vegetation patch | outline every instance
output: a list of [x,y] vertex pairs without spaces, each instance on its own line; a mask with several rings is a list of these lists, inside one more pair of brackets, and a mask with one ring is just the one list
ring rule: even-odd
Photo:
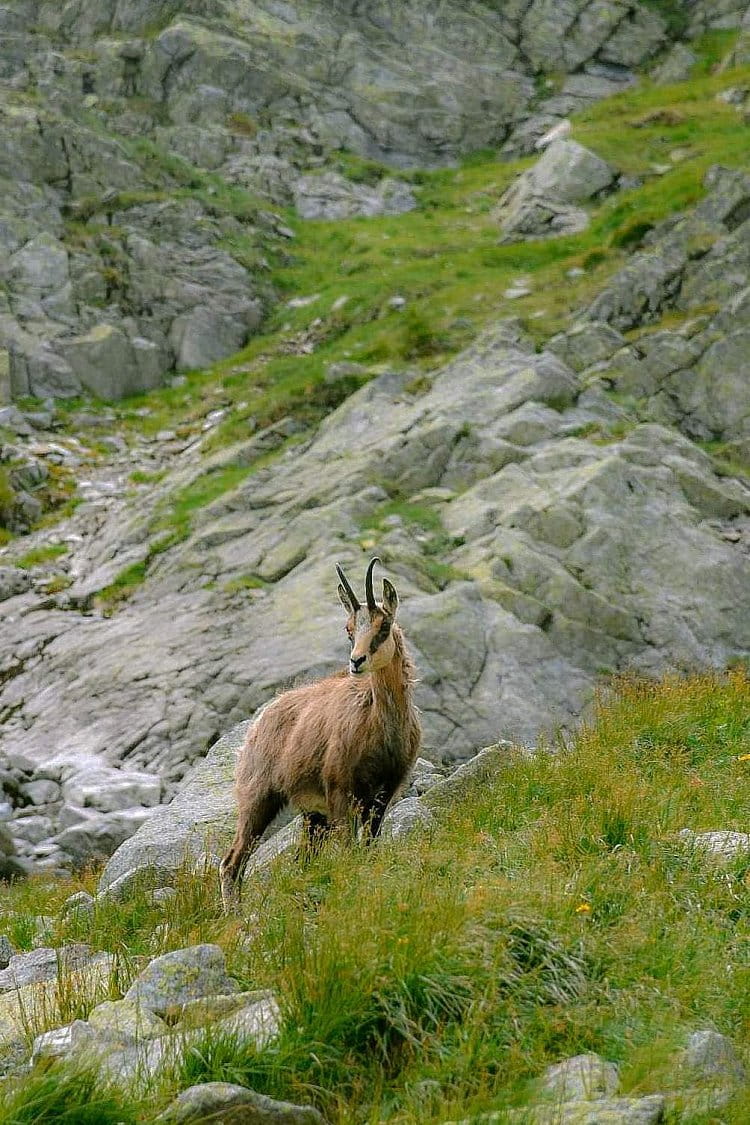
[[[442,1122],[533,1102],[533,1081],[550,1063],[591,1050],[619,1064],[623,1094],[634,1096],[680,1088],[675,1054],[693,1029],[711,1026],[731,1037],[742,1054],[750,1052],[750,859],[742,854],[718,867],[680,838],[681,829],[746,831],[746,798],[750,760],[750,683],[740,670],[725,676],[620,683],[600,699],[591,722],[569,743],[544,746],[533,756],[509,754],[507,767],[438,812],[435,829],[364,850],[332,844],[306,866],[282,857],[266,877],[247,881],[243,920],[223,918],[214,876],[178,873],[175,898],[156,904],[145,886],[125,902],[98,903],[91,919],[69,917],[57,922],[54,941],[86,940],[96,948],[126,951],[131,959],[205,941],[219,942],[242,988],[272,988],[280,999],[284,1020],[280,1039],[261,1051],[210,1028],[130,1111],[143,1123],[191,1082],[234,1080],[277,1098],[317,1104],[332,1121]],[[0,926],[10,914],[55,914],[65,894],[95,885],[91,873],[65,886],[42,879],[11,887],[0,905]],[[0,1097],[0,1123],[10,1123],[25,1089],[31,1102],[44,1074],[37,1070],[6,1084]],[[740,1092],[720,1112],[726,1125],[745,1125],[748,1099]],[[693,1125],[708,1125],[710,1114],[690,1116]]]

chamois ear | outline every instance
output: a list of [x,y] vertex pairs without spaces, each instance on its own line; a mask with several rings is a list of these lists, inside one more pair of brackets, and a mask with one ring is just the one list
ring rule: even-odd
[[383,578],[383,592],[382,603],[385,610],[391,617],[395,617],[398,608],[399,602],[397,591],[388,579]]
[[343,585],[339,584],[337,588],[339,598],[348,615],[354,612],[349,596]]

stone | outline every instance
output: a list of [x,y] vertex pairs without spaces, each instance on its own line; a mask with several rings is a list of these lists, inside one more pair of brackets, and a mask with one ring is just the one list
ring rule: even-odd
[[582,371],[613,356],[618,350],[626,346],[626,339],[608,324],[589,321],[574,326],[566,332],[555,336],[547,342],[546,347],[553,352],[565,363],[575,371]]
[[750,853],[750,834],[733,831],[717,831],[696,833],[686,827],[679,832],[680,840],[697,855],[702,855],[720,862],[728,862],[739,856]]
[[88,1023],[82,1020],[75,1020],[73,1023],[41,1034],[34,1039],[31,1058],[31,1066],[41,1062],[64,1058],[83,1047],[92,1047],[96,1040],[95,1030]]
[[689,79],[698,61],[698,57],[686,44],[676,43],[668,52],[664,58],[652,71],[651,77],[658,85],[666,85],[685,81]]
[[529,185],[535,194],[564,203],[579,203],[595,196],[611,186],[615,177],[614,170],[602,159],[579,143],[569,139],[559,139],[549,144],[543,154],[527,175]]
[[153,960],[138,976],[125,994],[124,998],[160,1016],[179,1013],[183,1005],[189,1001],[200,997],[239,991],[236,982],[227,976],[223,951],[218,946],[206,944],[173,951]]
[[61,341],[59,345],[65,358],[82,386],[98,397],[107,400],[115,400],[159,386],[159,379],[145,378],[137,359],[133,343],[120,328],[107,324],[100,324],[91,329],[86,335]]
[[425,829],[430,827],[434,822],[434,817],[430,810],[425,808],[418,797],[408,797],[392,805],[385,815],[382,826],[382,834],[385,839],[398,839],[411,833],[418,828]]
[[235,759],[246,737],[248,722],[242,722],[215,743],[205,760],[198,764],[177,796],[166,809],[160,809],[151,822],[146,824],[116,851],[103,871],[99,885],[100,893],[110,887],[116,880],[158,867],[167,879],[191,857],[196,858],[208,844],[224,840],[228,846],[231,825],[236,814],[236,804],[233,791]]
[[747,1072],[732,1041],[727,1037],[711,1029],[701,1029],[691,1033],[679,1061],[682,1073],[690,1080],[721,1085],[726,1084],[732,1085],[745,1083],[747,1079]]
[[125,1044],[129,1044],[159,1037],[168,1034],[169,1026],[149,1009],[130,1000],[124,999],[116,1001],[106,1001],[97,1005],[88,1015],[88,1023],[99,1039]]
[[279,1036],[281,1029],[281,1012],[274,994],[266,994],[239,1009],[233,1013],[218,1020],[216,1026],[243,1042],[251,1042],[259,1050],[263,1050]]
[[188,1088],[180,1093],[177,1098],[156,1120],[169,1125],[185,1125],[220,1119],[223,1125],[316,1125],[324,1125],[325,1119],[316,1109],[273,1100],[248,1088],[221,1082],[213,1082]]
[[77,810],[82,819],[59,832],[54,838],[54,842],[68,855],[75,866],[81,866],[96,860],[108,859],[122,843],[134,834],[153,814],[153,809],[138,807],[104,813],[93,812],[89,815],[87,810]]
[[107,966],[111,960],[107,954],[92,953],[88,946],[79,944],[59,948],[44,947],[35,949],[30,952],[14,954],[10,959],[8,967],[0,971],[0,993],[13,992],[26,986],[57,979],[62,966],[69,972],[74,973],[90,966],[94,967]]
[[32,844],[36,844],[50,838],[54,833],[54,826],[52,821],[48,816],[32,815],[31,816],[15,817],[13,823],[13,833],[16,840],[22,840]]
[[68,803],[83,808],[94,808],[103,812],[113,812],[138,806],[151,807],[159,804],[162,792],[162,780],[154,775],[134,771],[99,768],[74,775],[64,783],[62,790],[63,799]]
[[21,793],[35,806],[45,806],[60,799],[61,793],[61,786],[55,781],[48,779],[40,779],[27,782],[21,786]]
[[26,592],[32,586],[32,579],[28,572],[19,568],[7,566],[0,566],[0,602]]
[[540,1090],[558,1102],[593,1101],[603,1099],[616,1094],[619,1086],[619,1076],[617,1066],[595,1054],[582,1054],[562,1061],[547,1068],[540,1082]]
[[[24,877],[28,872],[26,864],[17,856],[15,843],[10,833],[4,824],[0,823],[0,881],[5,880],[9,881]],[[3,976],[0,972],[0,981]]]
[[15,949],[7,936],[0,933],[0,971],[4,970],[9,966],[11,958],[15,955]]
[[485,748],[456,769],[453,773],[430,788],[422,800],[427,809],[437,811],[449,804],[464,799],[470,794],[473,787],[489,779],[499,771],[504,770],[512,766],[517,748],[508,742],[500,742],[493,746]]
[[320,174],[300,177],[294,185],[294,205],[301,218],[311,220],[335,220],[383,215],[395,215],[413,210],[417,204],[412,190],[405,182],[386,178],[375,187],[355,183],[336,173],[329,172]]
[[[564,1102],[558,1105],[534,1105],[511,1111],[511,1116],[506,1119],[521,1125],[655,1125],[663,1120],[666,1102],[662,1095],[657,1094],[641,1098],[604,1098],[594,1101],[589,1100]],[[493,1115],[488,1115],[486,1120],[491,1121]]]
[[579,205],[612,186],[615,176],[614,170],[596,155],[576,142],[568,139],[552,140],[536,164],[516,180],[504,194],[492,215],[500,224],[505,242],[528,238],[544,238],[583,231],[588,224],[588,214]]
[[245,344],[251,331],[259,326],[261,318],[260,304],[253,303],[248,306],[248,315],[241,320],[235,314],[218,307],[198,306],[176,317],[170,331],[170,342],[176,354],[176,365],[178,370],[190,370],[207,367],[238,350]]
[[79,919],[84,919],[93,915],[95,902],[94,897],[85,891],[78,891],[65,900],[60,911],[61,917],[66,919],[70,918]]

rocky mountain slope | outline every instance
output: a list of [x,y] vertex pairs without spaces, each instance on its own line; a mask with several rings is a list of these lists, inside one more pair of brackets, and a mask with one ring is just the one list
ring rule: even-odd
[[[343,148],[400,165],[430,165],[488,145],[524,150],[549,122],[634,80],[632,71],[667,43],[667,25],[657,12],[635,0],[580,0],[565,6],[561,28],[558,7],[541,0],[521,4],[443,3],[438,16],[430,4],[252,3],[241,0],[125,2],[14,0],[1,8],[0,106],[5,142],[0,163],[4,297],[0,303],[0,376],[14,395],[73,396],[85,390],[109,399],[159,386],[169,371],[202,367],[238,350],[257,328],[272,297],[263,275],[263,249],[279,225],[264,207],[292,202],[295,181],[333,149]],[[571,75],[552,96],[545,74]]]
[[[57,466],[79,480],[80,505],[58,524],[8,545],[0,557],[2,782],[19,852],[52,869],[113,850],[222,733],[286,684],[340,666],[346,645],[335,596],[334,561],[356,576],[376,553],[403,596],[402,622],[417,659],[427,752],[436,759],[462,758],[500,736],[524,741],[575,724],[603,676],[629,669],[647,674],[725,664],[750,654],[750,492],[745,475],[750,427],[745,358],[750,322],[750,179],[741,167],[693,174],[695,207],[627,231],[614,269],[577,266],[557,279],[564,289],[588,271],[584,299],[566,308],[565,330],[540,336],[535,315],[507,316],[529,290],[528,277],[492,296],[497,311],[476,343],[434,371],[407,299],[394,294],[388,307],[416,341],[409,363],[330,368],[322,387],[338,407],[317,426],[277,406],[233,444],[221,443],[212,413],[197,427],[138,436],[99,404],[56,416],[53,404],[5,412],[4,461]],[[268,267],[249,268],[249,254],[290,254],[289,197],[271,187],[270,168],[285,183],[331,166],[333,146],[345,144],[366,155],[438,163],[478,144],[525,146],[570,110],[635,80],[629,70],[669,43],[664,15],[637,3],[570,5],[568,33],[560,39],[551,5],[447,5],[436,21],[423,5],[321,11],[316,5],[92,5],[81,3],[3,7],[10,35],[2,97],[15,154],[3,174],[27,179],[7,194],[5,328],[14,390],[66,395],[94,382],[101,393],[152,386],[170,366],[203,366],[239,348],[272,298]],[[291,365],[326,342],[311,294],[280,315],[307,317],[304,329],[281,334]],[[743,11],[693,5],[682,10],[682,28],[739,24]],[[118,297],[90,302],[76,285],[105,268],[123,272]],[[230,370],[249,396],[267,377],[261,350]],[[554,94],[531,97],[530,76],[572,71]],[[478,54],[498,104],[465,88]],[[602,183],[613,201],[640,187],[615,168]],[[429,182],[414,187],[416,217],[429,210]],[[603,202],[575,197],[584,226]],[[322,73],[319,60],[345,57],[355,65]],[[153,358],[154,381],[133,374],[144,356]],[[407,68],[407,34],[425,45]],[[559,140],[547,154],[566,163],[572,150]],[[742,109],[743,89],[730,74],[725,85]],[[403,98],[406,72],[420,94]],[[722,110],[741,129],[741,116],[724,102]],[[22,381],[33,368],[52,382]],[[252,65],[262,46],[268,72]],[[134,465],[143,485],[131,495]],[[642,191],[665,172],[651,170]]]

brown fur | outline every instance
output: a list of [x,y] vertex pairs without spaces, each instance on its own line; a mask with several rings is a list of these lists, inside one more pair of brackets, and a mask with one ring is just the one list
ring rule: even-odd
[[306,845],[314,845],[333,828],[353,828],[359,822],[369,837],[377,835],[388,803],[402,785],[417,756],[422,733],[412,698],[414,668],[405,647],[403,634],[394,620],[399,599],[387,579],[384,583],[383,606],[360,607],[339,587],[339,593],[349,612],[347,630],[352,645],[350,668],[318,682],[288,691],[266,706],[251,726],[237,763],[236,786],[239,815],[236,837],[221,866],[222,895],[227,909],[236,898],[244,867],[270,821],[289,802],[303,811]]

